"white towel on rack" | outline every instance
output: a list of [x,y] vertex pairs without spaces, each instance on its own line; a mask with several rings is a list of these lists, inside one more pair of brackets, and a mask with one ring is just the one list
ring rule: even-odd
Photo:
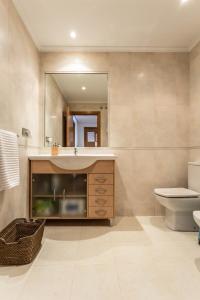
[[6,131],[1,129],[0,130],[0,191],[6,190],[14,187],[20,184],[20,180],[19,159],[19,149],[18,145],[17,136],[15,133]]

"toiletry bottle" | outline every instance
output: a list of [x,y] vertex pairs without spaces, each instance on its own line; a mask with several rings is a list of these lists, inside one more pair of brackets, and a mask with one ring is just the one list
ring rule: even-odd
[[51,148],[51,153],[54,157],[55,156],[59,154],[59,147],[57,143],[53,143],[52,147]]

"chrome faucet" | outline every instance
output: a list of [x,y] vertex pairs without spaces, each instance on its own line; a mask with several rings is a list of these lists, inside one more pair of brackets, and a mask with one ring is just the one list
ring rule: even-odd
[[75,146],[74,148],[74,155],[77,155],[78,151],[78,150]]

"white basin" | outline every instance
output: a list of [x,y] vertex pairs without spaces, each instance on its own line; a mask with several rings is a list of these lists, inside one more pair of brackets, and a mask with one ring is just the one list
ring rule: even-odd
[[113,154],[108,154],[102,153],[104,154],[96,153],[82,153],[75,155],[71,153],[63,153],[65,154],[60,154],[56,156],[52,156],[51,154],[41,154],[30,156],[29,157],[30,160],[49,160],[50,162],[58,167],[63,169],[74,170],[84,169],[87,168],[93,164],[98,160],[115,160],[116,158],[117,157]]

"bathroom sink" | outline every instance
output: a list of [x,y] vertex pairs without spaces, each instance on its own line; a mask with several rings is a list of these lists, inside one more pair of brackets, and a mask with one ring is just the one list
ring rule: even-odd
[[114,160],[116,159],[116,155],[108,153],[77,153],[76,155],[72,153],[63,153],[56,156],[52,156],[51,154],[41,154],[29,156],[30,161],[31,160],[49,160],[53,164],[60,168],[64,169],[73,170],[83,169],[88,167],[95,163],[98,160]]

